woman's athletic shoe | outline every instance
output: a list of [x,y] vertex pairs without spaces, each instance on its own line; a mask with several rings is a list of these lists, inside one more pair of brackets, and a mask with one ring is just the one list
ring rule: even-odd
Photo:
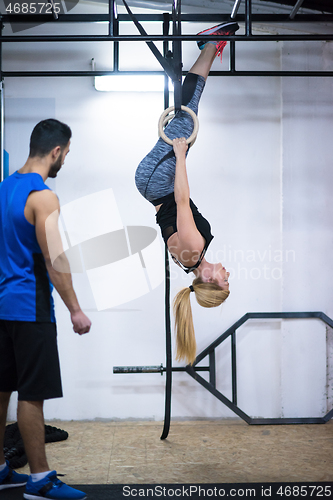
[[65,484],[58,479],[56,471],[51,471],[46,477],[39,481],[33,482],[30,476],[26,485],[26,489],[23,497],[28,500],[42,500],[46,499],[55,500],[82,500],[86,499],[86,494]]
[[7,464],[5,468],[0,472],[0,490],[11,488],[24,486],[27,483],[29,476],[25,474],[19,474],[17,473],[8,466],[8,461]]
[[[213,27],[203,31],[199,32],[198,35],[213,35],[211,36],[218,35],[232,35],[239,29],[239,25],[235,22],[226,22]],[[212,43],[216,45],[217,51],[217,55],[222,54],[222,52],[227,43],[226,41],[215,41],[198,41],[197,44],[201,51],[207,43]]]

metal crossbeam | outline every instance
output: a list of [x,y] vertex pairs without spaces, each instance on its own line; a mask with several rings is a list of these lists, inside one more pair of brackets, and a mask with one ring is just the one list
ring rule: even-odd
[[[293,25],[300,23],[312,23],[316,22],[323,23],[333,23],[332,14],[300,14],[291,20],[290,15],[284,14],[252,14],[252,21],[260,23],[286,23]],[[59,14],[57,24],[62,23],[84,23],[109,22],[116,18],[120,22],[127,22],[132,20],[128,14],[116,14],[116,10],[114,15],[110,14]],[[1,19],[4,24],[10,23],[15,24],[55,23],[54,19],[48,15],[44,14],[36,14],[32,15],[26,14],[2,14]],[[213,23],[217,24],[230,19],[230,15],[226,13],[222,14],[181,14],[181,22],[202,23]],[[140,22],[163,22],[163,14],[136,14],[136,19]],[[237,14],[234,19],[238,22],[245,22],[245,14]]]
[[[162,374],[168,370],[168,368],[163,366],[163,364],[159,365],[143,366],[117,366],[113,367],[113,374],[124,374],[145,373],[158,373]],[[169,366],[172,372],[183,372],[187,371],[187,367],[173,367]],[[201,371],[205,371],[210,372],[210,366],[201,366],[199,367],[195,367],[195,372]]]
[[[111,37],[107,35],[41,35],[27,36],[22,35],[2,36],[0,41],[3,43],[25,43],[29,42],[33,43],[44,42],[112,42],[130,42],[137,41],[141,42],[160,41],[190,41],[195,42],[199,40],[206,41],[212,40],[209,35],[194,35],[185,34],[181,35],[120,35]],[[280,35],[253,35],[249,36],[245,35],[217,35],[213,38],[217,41],[232,41],[245,42],[249,41],[253,42],[272,41],[333,41],[333,34],[299,35]]]

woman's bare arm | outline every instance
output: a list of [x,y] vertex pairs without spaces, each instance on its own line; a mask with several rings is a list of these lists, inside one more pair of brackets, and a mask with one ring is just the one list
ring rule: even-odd
[[178,138],[173,140],[173,146],[176,158],[176,167],[174,189],[175,200],[177,207],[177,233],[180,247],[185,248],[191,252],[200,249],[202,250],[203,243],[203,238],[197,229],[193,217],[192,211],[190,207],[190,191],[186,168],[186,152],[188,148],[185,138]]
[[183,203],[189,203],[190,196],[190,192],[187,174],[186,167],[186,152],[188,148],[185,138],[177,138],[173,140],[173,148],[175,153],[176,161],[175,179],[174,186],[174,191],[175,199],[177,206]]

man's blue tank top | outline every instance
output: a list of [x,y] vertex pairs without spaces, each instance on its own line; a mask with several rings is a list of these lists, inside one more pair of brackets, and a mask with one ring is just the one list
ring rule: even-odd
[[51,295],[53,288],[48,275],[44,259],[36,237],[35,226],[29,223],[24,216],[24,211],[27,199],[31,192],[48,189],[40,175],[36,173],[21,174],[16,172],[0,183],[0,319],[37,322],[55,322],[54,303]]

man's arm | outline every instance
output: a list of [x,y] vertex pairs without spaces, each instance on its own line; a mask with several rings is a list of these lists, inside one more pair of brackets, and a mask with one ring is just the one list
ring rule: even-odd
[[[83,313],[78,302],[72,283],[72,278],[69,263],[63,251],[62,243],[58,225],[58,221],[60,209],[58,198],[52,191],[48,190],[34,192],[29,196],[26,207],[33,216],[37,240],[42,252],[50,279],[70,313],[74,331],[77,333],[82,334],[89,332],[91,325],[89,318]],[[56,265],[54,265],[54,256],[59,256],[56,261]]]

